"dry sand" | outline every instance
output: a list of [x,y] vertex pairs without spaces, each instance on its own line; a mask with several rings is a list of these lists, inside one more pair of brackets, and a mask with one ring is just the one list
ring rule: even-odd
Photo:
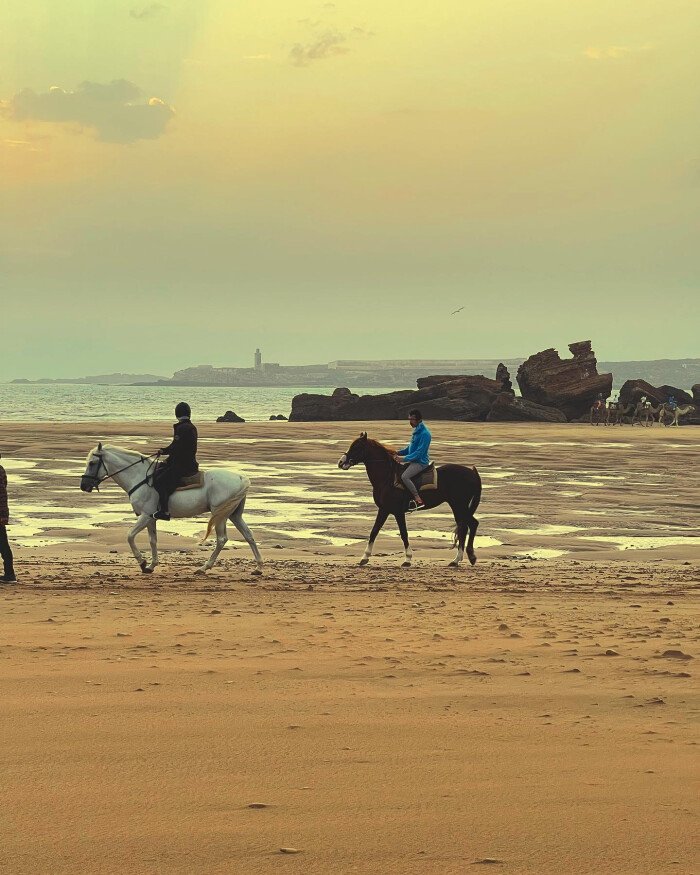
[[[1,451],[8,462],[21,586],[4,588],[0,644],[1,870],[13,873],[459,873],[482,870],[524,873],[697,873],[697,632],[699,572],[697,462],[700,430],[435,424],[435,459],[476,464],[485,479],[477,567],[447,570],[449,512],[413,519],[415,566],[400,570],[400,543],[388,525],[369,568],[356,567],[374,513],[363,471],[336,472],[335,461],[359,429],[353,424],[202,426],[202,464],[230,463],[253,478],[248,517],[268,560],[265,577],[255,580],[247,548],[237,536],[207,579],[193,573],[210,548],[196,545],[202,523],[164,526],[162,565],[151,578],[139,574],[124,542],[129,509],[115,486],[88,497],[76,489],[87,451],[100,437],[144,450],[163,443],[163,424],[3,425]],[[372,434],[397,443],[407,430],[399,423],[373,424]]]

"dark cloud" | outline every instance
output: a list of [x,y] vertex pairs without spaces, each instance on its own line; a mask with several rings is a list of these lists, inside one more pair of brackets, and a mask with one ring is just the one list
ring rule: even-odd
[[298,43],[294,45],[290,52],[290,61],[297,66],[306,66],[314,61],[326,59],[337,55],[346,54],[349,50],[344,44],[347,38],[344,34],[337,31],[328,31],[306,44]]
[[129,13],[131,17],[137,20],[145,20],[153,17],[166,9],[166,5],[158,2],[153,2],[146,6],[140,8],[132,8]]
[[143,139],[155,139],[161,136],[174,113],[172,107],[158,98],[145,99],[140,88],[126,80],[115,80],[107,84],[85,81],[72,92],[53,86],[46,92],[38,93],[31,89],[24,89],[2,105],[3,113],[8,117],[17,121],[39,121],[57,123],[72,123],[94,130],[101,141],[116,143],[130,143]]

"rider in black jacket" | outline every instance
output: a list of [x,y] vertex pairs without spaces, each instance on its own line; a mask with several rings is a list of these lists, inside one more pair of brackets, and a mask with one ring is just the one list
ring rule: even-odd
[[168,456],[167,462],[159,465],[154,477],[154,485],[159,495],[159,507],[157,512],[152,516],[156,519],[167,520],[171,519],[168,510],[170,496],[180,484],[182,478],[195,474],[198,470],[198,465],[196,460],[198,431],[191,421],[191,410],[188,404],[181,401],[174,410],[178,421],[174,426],[174,439],[168,446],[161,449],[160,454]]

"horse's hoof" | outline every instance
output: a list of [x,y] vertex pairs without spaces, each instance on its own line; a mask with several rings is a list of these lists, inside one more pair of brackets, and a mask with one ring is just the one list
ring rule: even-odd
[[401,567],[405,567],[403,568],[409,567],[411,566],[411,562],[407,560],[401,564]]
[[263,573],[262,569],[258,568],[255,568],[251,573],[256,576],[261,576]]
[[359,562],[358,564],[361,566],[364,566],[368,564],[369,560],[368,558],[362,558]]
[[459,566],[459,564],[455,559],[448,564],[448,567],[458,568]]
[[195,572],[195,574],[199,576],[201,575],[205,575],[208,570],[209,569],[205,566],[198,568]]
[[147,566],[143,566],[141,569],[142,573],[147,574],[152,574],[154,569],[151,567]]
[[472,566],[476,564],[477,560],[477,558],[475,554],[470,554],[469,556],[468,554],[469,561]]

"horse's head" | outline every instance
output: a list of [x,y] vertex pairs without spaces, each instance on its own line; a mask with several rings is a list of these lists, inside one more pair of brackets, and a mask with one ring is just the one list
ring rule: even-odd
[[[86,465],[86,469],[81,479],[80,489],[84,492],[90,493],[98,486],[107,475],[107,470],[104,461],[102,443],[99,443],[96,448],[92,450],[88,456]],[[101,476],[102,471],[105,476]]]
[[369,443],[367,433],[363,431],[358,438],[354,440],[347,452],[338,460],[338,467],[343,470],[348,470],[352,467],[362,462],[366,461]]

